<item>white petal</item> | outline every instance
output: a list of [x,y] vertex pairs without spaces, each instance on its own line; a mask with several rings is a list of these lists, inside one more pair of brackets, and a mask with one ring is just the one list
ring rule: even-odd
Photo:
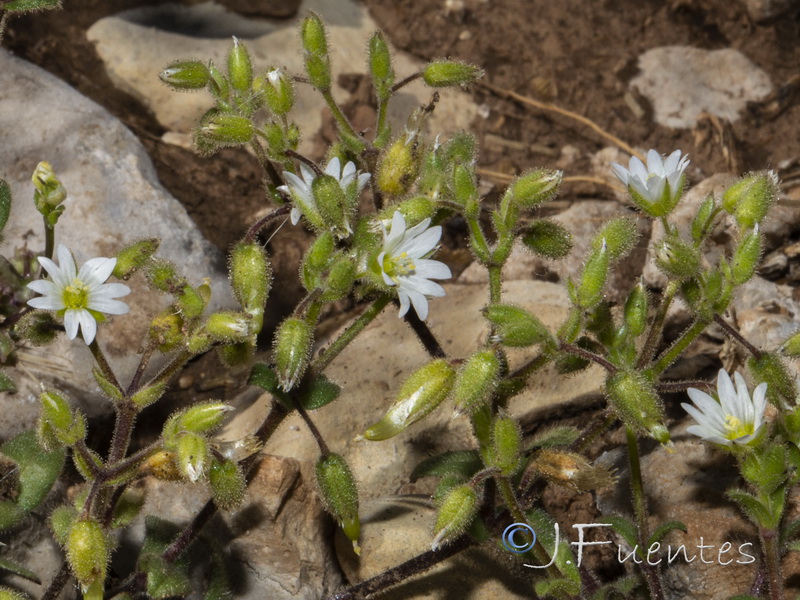
[[117,258],[93,258],[86,262],[79,270],[77,277],[88,286],[94,283],[104,283],[110,276],[113,271],[117,261]]
[[308,166],[304,163],[300,163],[300,169],[302,177],[304,181],[304,185],[307,187],[312,183],[316,176],[315,171]]
[[410,299],[408,294],[401,289],[398,294],[400,302],[400,308],[398,318],[402,318],[408,311],[410,307]]
[[715,435],[724,434],[725,430],[710,422],[706,415],[697,410],[694,406],[683,402],[681,405],[688,414],[693,418],[696,423],[706,431],[711,432]]
[[369,180],[371,176],[369,173],[364,173],[359,175],[357,180],[358,182],[357,188],[357,192],[360,193],[364,188]]
[[88,304],[87,308],[96,311],[104,313],[118,315],[127,314],[130,310],[128,305],[122,301],[102,298],[100,299],[91,299]]
[[627,187],[630,174],[628,170],[621,165],[617,163],[612,163],[611,168],[616,177]]
[[74,258],[69,250],[63,245],[59,244],[56,253],[61,270],[70,275],[70,279],[74,278],[77,272]]
[[717,430],[724,431],[725,416],[719,403],[706,394],[697,389],[689,389],[687,392],[697,408],[703,413],[705,422],[711,423]]
[[721,369],[718,374],[718,382],[717,386],[720,403],[727,414],[734,414],[728,410],[736,403],[737,394],[732,381],[728,373],[723,369]]
[[650,174],[664,175],[664,165],[660,154],[654,149],[650,149],[647,154],[647,169]]
[[97,329],[97,325],[93,316],[86,309],[77,311],[81,329],[82,336],[86,344],[91,344],[95,337]]
[[661,200],[666,186],[666,179],[661,176],[652,176],[647,183],[647,196],[650,201],[657,202]]
[[416,225],[408,229],[406,233],[406,237],[409,238],[417,237],[422,233],[429,228],[431,220],[430,218],[427,218],[422,221]]
[[448,279],[452,277],[452,274],[448,266],[444,263],[440,261],[427,259],[419,259],[415,261],[415,270],[417,275],[429,279]]
[[63,301],[59,296],[42,296],[31,299],[27,303],[28,305],[34,308],[54,311],[61,310],[65,308]]
[[391,228],[384,242],[384,250],[391,255],[398,244],[402,241],[405,234],[405,229],[406,225],[404,217],[400,211],[395,211],[392,220]]
[[405,252],[409,257],[414,259],[422,257],[435,248],[441,238],[442,232],[441,226],[436,226],[430,228],[413,238],[407,240],[397,248],[398,252]]
[[427,299],[424,294],[418,293],[413,291],[408,293],[412,304],[420,320],[425,321],[428,315],[428,304]]
[[767,388],[767,383],[760,383],[755,389],[753,393],[754,424],[758,427],[763,423],[764,414],[767,402],[766,394]]
[[431,297],[441,297],[446,295],[445,290],[438,284],[425,278],[414,275],[400,277],[400,287],[409,291],[415,291]]
[[104,284],[93,290],[89,300],[96,298],[116,298],[125,296],[131,293],[131,289],[126,285],[119,283],[107,283],[109,284]]
[[30,289],[38,293],[45,295],[59,295],[59,288],[52,281],[41,279],[43,280],[36,280],[31,282],[26,286]]
[[297,207],[293,207],[291,211],[290,218],[292,225],[296,225],[299,221],[302,214],[301,210]]
[[62,269],[53,261],[41,255],[38,259],[40,264],[48,274],[56,285],[60,288],[66,287],[71,282],[74,277],[69,277],[69,273]]
[[649,174],[647,169],[643,162],[639,158],[634,156],[630,159],[629,164],[629,171],[631,176],[639,178],[644,183],[647,179]]
[[681,155],[681,151],[679,149],[674,151],[665,159],[664,164],[664,172],[668,175],[676,170],[680,160]]
[[64,325],[68,339],[72,340],[77,336],[79,324],[79,310],[72,309],[65,311],[64,320]]
[[352,176],[356,173],[356,165],[352,161],[348,161],[342,170],[342,179]]
[[340,161],[338,157],[333,157],[329,162],[325,169],[325,173],[339,180],[341,177],[341,170]]

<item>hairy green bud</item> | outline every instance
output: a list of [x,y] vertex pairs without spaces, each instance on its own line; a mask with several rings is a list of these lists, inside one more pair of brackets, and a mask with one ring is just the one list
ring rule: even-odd
[[176,90],[198,90],[203,88],[208,84],[210,77],[208,68],[204,63],[194,60],[180,60],[170,63],[159,75],[160,80]]
[[455,372],[448,362],[443,359],[436,359],[417,370],[404,382],[397,396],[395,401],[381,420],[367,429],[363,435],[366,440],[378,441],[390,438],[400,433],[435,410],[451,392],[455,378]]
[[71,446],[86,436],[86,424],[85,417],[78,411],[73,412],[68,403],[56,390],[44,390],[40,396],[42,407],[41,419],[49,426],[49,430],[62,445]]
[[648,297],[644,284],[640,281],[631,291],[626,301],[624,309],[624,322],[627,334],[633,337],[637,337],[644,333],[647,325],[648,305]]
[[744,238],[737,247],[734,253],[731,265],[731,270],[733,277],[733,283],[736,285],[742,285],[751,279],[755,273],[761,258],[762,246],[762,237],[759,231],[759,226],[757,223],[753,230],[747,235]]
[[439,87],[464,86],[473,83],[484,76],[484,72],[480,67],[464,62],[459,61],[437,60],[427,64],[423,71],[423,79],[426,84],[431,87]]
[[237,463],[232,460],[226,459],[224,460],[213,460],[209,472],[209,481],[214,502],[221,510],[232,510],[238,507],[244,499],[246,482],[243,474]]
[[178,293],[185,283],[185,279],[177,273],[176,266],[172,263],[163,259],[156,259],[150,261],[145,272],[146,277],[150,286],[159,291],[167,293]]
[[692,222],[691,227],[691,232],[693,241],[698,243],[710,234],[711,230],[714,225],[714,218],[717,213],[717,206],[713,196],[709,195],[703,202],[699,208],[697,213]]
[[233,37],[233,46],[228,56],[228,73],[230,82],[234,89],[241,93],[245,93],[249,92],[252,84],[253,76],[252,65],[248,50],[234,35]]
[[331,302],[343,298],[349,293],[352,288],[357,276],[357,268],[353,261],[349,258],[345,256],[341,256],[333,262],[329,271],[326,283],[325,290],[319,300],[326,302]]
[[747,175],[735,183],[723,193],[722,206],[728,213],[733,214],[740,228],[751,228],[762,221],[777,197],[778,183],[777,175],[772,171],[762,171]]
[[197,404],[187,409],[180,414],[177,420],[177,427],[183,431],[189,431],[195,433],[207,433],[213,430],[221,424],[227,412],[233,410],[233,407],[221,402],[211,401]]
[[379,189],[387,195],[398,196],[405,194],[411,187],[417,176],[419,168],[419,158],[414,140],[409,140],[403,135],[394,142],[385,152],[378,167],[376,182]]
[[392,67],[390,51],[384,36],[380,31],[376,31],[369,40],[368,53],[369,68],[377,98],[382,102],[386,102],[391,95],[391,89],[394,83],[394,72]]
[[285,75],[281,69],[273,68],[266,72],[264,76],[256,79],[253,86],[255,91],[263,93],[267,106],[271,112],[279,116],[286,115],[292,108],[294,104],[294,89],[291,80]]
[[208,441],[201,435],[190,432],[184,432],[178,437],[175,452],[177,467],[185,478],[192,482],[196,482],[204,476],[208,465],[209,453]]
[[674,236],[669,236],[656,246],[656,264],[667,275],[681,280],[695,277],[699,273],[701,264],[699,252],[695,247]]
[[486,318],[494,325],[497,336],[502,344],[511,347],[525,347],[547,341],[551,338],[550,333],[542,322],[534,315],[522,308],[510,305],[495,304],[487,307],[483,311]]
[[55,540],[62,546],[66,545],[70,531],[77,520],[78,514],[76,509],[72,506],[68,505],[64,505],[53,510],[49,518],[49,522],[50,528],[53,533]]
[[189,285],[185,285],[180,291],[177,296],[176,306],[184,317],[188,319],[193,319],[201,316],[206,307],[207,303],[200,290],[196,289]]
[[764,352],[760,356],[748,358],[747,365],[756,384],[764,382],[768,384],[766,395],[768,400],[777,407],[794,406],[798,400],[798,390],[795,380],[782,360],[776,353],[768,353]]
[[562,171],[540,168],[523,174],[512,183],[509,189],[514,202],[524,209],[530,209],[553,198],[557,193],[561,183],[563,175]]
[[301,26],[301,38],[305,55],[305,65],[311,84],[321,91],[326,92],[331,88],[331,70],[326,35],[324,25],[320,17],[312,11],[304,20]]
[[663,405],[652,383],[640,372],[620,370],[609,376],[606,382],[606,391],[610,405],[624,423],[635,431],[649,435],[661,443],[669,442],[669,432],[663,424],[664,418],[664,412]]
[[274,350],[273,355],[280,382],[280,387],[285,391],[290,391],[300,380],[306,369],[313,341],[313,331],[311,326],[303,319],[295,317],[286,318],[276,332],[274,342]]
[[546,220],[538,220],[527,226],[523,232],[521,239],[524,245],[535,254],[551,259],[557,259],[565,257],[572,248],[572,236],[564,226],[554,221]]
[[209,62],[208,69],[210,79],[209,80],[209,88],[212,94],[218,102],[225,103],[230,99],[230,85],[227,79],[213,63]]
[[494,421],[493,429],[492,462],[491,466],[498,468],[503,476],[513,476],[519,468],[522,437],[520,428],[515,419],[499,415]]
[[322,498],[327,511],[338,520],[346,536],[352,541],[355,552],[360,553],[358,542],[360,534],[360,523],[358,515],[358,492],[355,479],[345,459],[340,454],[328,454],[321,457],[316,464],[317,480]]
[[331,226],[340,231],[346,231],[349,218],[349,208],[345,192],[341,187],[337,178],[327,174],[323,174],[314,178],[311,188],[318,209],[323,218],[326,225]]
[[148,238],[133,243],[119,251],[116,257],[117,261],[113,272],[113,276],[119,279],[127,280],[137,271],[146,265],[159,247],[160,240],[156,238]]
[[154,317],[150,325],[148,336],[156,345],[160,352],[166,353],[183,344],[185,336],[183,330],[184,322],[183,318],[172,309],[167,310]]
[[37,210],[43,215],[48,227],[54,227],[64,210],[63,203],[67,196],[67,192],[56,175],[50,163],[42,161],[38,164],[32,176],[32,181],[35,187],[34,196],[34,203]]
[[227,114],[217,114],[204,121],[200,127],[199,132],[202,136],[213,142],[221,144],[243,144],[248,142],[253,138],[255,131],[252,121],[248,118],[243,116]]
[[231,343],[245,340],[251,333],[250,326],[251,320],[249,315],[239,312],[227,311],[225,312],[219,312],[209,315],[204,327],[205,331],[216,341]]
[[459,370],[455,382],[453,396],[455,407],[457,414],[462,412],[471,414],[485,405],[496,388],[501,369],[501,361],[495,352],[490,350],[483,350],[473,354]]
[[271,284],[271,268],[265,249],[257,243],[238,242],[232,249],[229,261],[229,270],[231,285],[235,296],[246,312],[252,319],[250,326],[252,333],[258,333],[261,329],[263,322],[263,316]]
[[433,532],[434,536],[432,547],[435,550],[465,532],[474,519],[478,509],[478,497],[476,491],[468,484],[454,486],[444,498],[438,512]]
[[167,382],[163,381],[143,388],[136,392],[131,399],[132,403],[140,409],[142,409],[154,403],[161,398],[166,390]]
[[625,257],[635,246],[639,236],[635,221],[631,218],[626,216],[623,216],[612,219],[602,227],[593,240],[591,248],[595,251],[599,251],[605,241],[608,251],[610,261],[613,262]]
[[577,303],[581,308],[588,309],[594,307],[597,303],[601,301],[603,296],[602,292],[607,279],[609,270],[610,254],[607,242],[603,240],[600,247],[591,253],[585,265],[580,284],[577,290]]
[[80,519],[74,523],[69,532],[66,546],[67,558],[74,575],[84,589],[97,580],[102,583],[105,579],[107,566],[110,556],[110,548],[104,532],[100,524],[92,519]]
[[307,290],[311,291],[321,286],[324,272],[328,267],[332,259],[335,248],[335,243],[333,235],[328,229],[319,234],[305,254],[301,268],[301,276],[303,284]]

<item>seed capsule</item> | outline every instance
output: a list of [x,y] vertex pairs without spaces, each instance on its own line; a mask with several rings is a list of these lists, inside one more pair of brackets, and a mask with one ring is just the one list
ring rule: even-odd
[[199,61],[187,60],[189,61],[175,61],[165,68],[159,75],[160,80],[173,88],[179,90],[195,90],[204,88],[208,84],[210,77],[207,66]]
[[82,519],[75,522],[69,532],[67,540],[67,558],[74,575],[81,585],[85,588],[95,581],[104,582],[106,574],[106,569],[110,555],[108,543],[104,532],[100,524],[93,520],[87,519]]
[[317,481],[327,511],[337,519],[345,534],[352,542],[356,554],[360,553],[358,542],[360,534],[360,523],[358,515],[359,504],[357,487],[352,472],[343,457],[337,454],[327,454],[319,459],[316,466]]
[[290,391],[300,380],[307,366],[313,340],[313,332],[311,327],[305,320],[294,317],[288,317],[280,326],[275,335],[274,350],[274,359],[281,386],[284,391]]
[[466,484],[454,487],[445,497],[439,510],[433,532],[434,538],[431,549],[436,550],[442,545],[463,533],[472,522],[477,512],[478,506],[478,497],[476,491],[470,486]]
[[497,354],[490,350],[483,350],[472,355],[458,372],[453,392],[455,408],[458,413],[473,413],[486,403],[490,398],[496,387],[501,365]]
[[484,73],[480,67],[465,62],[441,60],[429,63],[423,71],[423,79],[428,86],[435,87],[463,86],[474,82],[483,77]]

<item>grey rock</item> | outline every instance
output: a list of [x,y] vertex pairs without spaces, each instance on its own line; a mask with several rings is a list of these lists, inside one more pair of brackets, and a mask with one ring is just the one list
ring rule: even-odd
[[773,20],[791,11],[795,11],[800,9],[800,3],[796,0],[741,0],[747,9],[748,13],[753,21],[760,23],[765,23]]
[[653,104],[655,121],[663,126],[675,128],[691,128],[696,124],[702,113],[709,113],[730,121],[735,121],[748,101],[757,101],[772,92],[772,85],[767,74],[755,65],[742,53],[734,49],[708,50],[683,46],[668,46],[651,49],[640,56],[638,63],[640,71],[630,82],[630,87],[634,87]]
[[[24,243],[33,252],[44,248],[42,218],[33,205],[33,187],[30,177],[39,161],[50,161],[68,191],[66,210],[56,227],[56,243],[70,247],[80,264],[91,257],[112,256],[125,245],[146,237],[161,237],[162,243],[158,255],[175,262],[192,284],[199,285],[205,276],[210,278],[215,307],[232,305],[223,255],[203,238],[179,202],[160,185],[149,157],[134,135],[109,113],[43,70],[0,50],[0,176],[8,181],[14,197],[11,218],[4,232],[3,254]],[[17,395],[0,394],[0,436],[6,437],[33,427],[38,411],[39,381],[73,393],[74,399],[89,416],[112,412],[112,405],[103,398],[90,372],[94,360],[81,338],[71,341],[62,336],[51,346],[22,348],[20,366],[12,375],[21,387]],[[133,292],[124,299],[131,308],[130,314],[115,317],[99,328],[98,339],[120,380],[127,381],[138,363],[137,353],[151,317],[165,306],[165,298],[148,290],[142,277],[136,276],[128,282]]]
[[[159,81],[158,74],[171,61],[184,58],[211,59],[216,65],[225,66],[231,45],[230,35],[244,39],[258,72],[271,66],[285,68],[291,73],[304,74],[303,57],[297,32],[301,19],[310,9],[325,17],[334,76],[333,94],[340,103],[346,102],[349,93],[336,82],[338,73],[366,73],[366,47],[369,37],[377,28],[365,7],[350,0],[305,0],[296,18],[277,21],[245,19],[212,2],[186,7],[174,5],[142,9],[99,20],[87,31],[88,39],[94,43],[112,81],[121,89],[143,101],[167,130],[183,133],[190,133],[198,118],[213,104],[208,93],[183,94],[174,92]],[[427,125],[433,132],[450,131],[468,127],[478,110],[468,95],[456,90],[442,90],[442,98]],[[296,94],[296,107],[289,116],[298,123],[304,136],[300,146],[302,152],[313,150],[313,137],[322,127],[323,99],[308,86],[299,85]],[[389,105],[389,117],[396,131],[401,131],[412,109],[430,101],[432,91],[418,81],[404,88]],[[398,80],[419,70],[424,63],[402,52],[394,52],[393,64]],[[168,13],[172,22],[185,22],[184,26],[171,31],[159,23],[158,15]]]

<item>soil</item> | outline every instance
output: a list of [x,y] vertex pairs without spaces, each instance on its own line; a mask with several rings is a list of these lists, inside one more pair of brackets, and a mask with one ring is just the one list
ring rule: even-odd
[[[561,0],[552,3],[521,0],[364,0],[374,17],[395,46],[426,60],[449,55],[483,66],[486,83],[565,108],[589,118],[636,148],[682,149],[705,175],[728,170],[742,172],[772,167],[790,159],[800,159],[800,107],[791,85],[785,88],[777,112],[756,106],[735,124],[706,122],[694,130],[672,130],[653,123],[645,100],[628,94],[627,81],[635,75],[637,56],[647,49],[667,45],[687,45],[706,49],[735,48],[767,72],[778,89],[797,75],[800,62],[800,18],[795,12],[765,24],[754,23],[739,0]],[[157,0],[63,0],[64,8],[16,18],[10,21],[3,45],[57,76],[119,117],[140,139],[152,158],[162,182],[184,205],[203,233],[223,251],[240,238],[265,203],[258,163],[245,151],[229,149],[207,158],[161,141],[164,130],[139,101],[114,88],[85,32],[98,19],[132,7],[161,3]],[[568,145],[577,148],[573,174],[589,174],[589,158],[608,143],[572,119],[533,109],[499,96],[482,84],[470,90],[489,117],[476,119],[474,130],[481,143],[480,168],[513,175],[533,166],[552,166]],[[271,249],[280,304],[271,308],[272,327],[295,305],[301,294],[296,274],[297,259],[310,238],[294,227],[292,233],[281,232],[281,243]],[[201,380],[213,381],[216,374],[213,362],[204,361],[181,380],[193,399],[216,392],[204,388]],[[562,207],[585,198],[612,198],[609,190],[587,182],[564,186]],[[259,0],[235,0],[235,6],[245,14],[267,5]],[[297,2],[275,2],[275,15],[286,16]],[[452,249],[463,233],[455,226],[449,230],[447,245]],[[636,105],[643,116],[637,117],[631,106]]]

